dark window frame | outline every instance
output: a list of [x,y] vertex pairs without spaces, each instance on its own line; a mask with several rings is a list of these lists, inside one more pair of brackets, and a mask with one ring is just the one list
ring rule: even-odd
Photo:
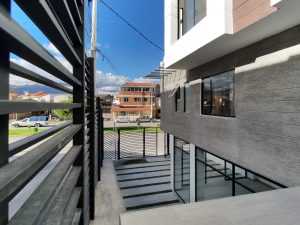
[[[235,80],[235,76],[234,69],[230,69],[232,70],[229,70],[219,73],[203,78],[203,79],[201,83],[201,115],[210,116],[222,117],[229,118],[234,118],[236,117],[235,102]],[[204,112],[204,89],[205,79],[211,79],[211,78],[223,75],[227,74],[225,73],[231,73],[232,77],[232,88],[233,92],[232,101],[232,108],[230,114],[231,115],[226,115],[211,113]],[[213,90],[211,90],[211,107],[213,106],[212,101],[213,103],[212,97],[213,99],[213,93],[212,95]]]
[[[207,16],[207,0],[203,0],[205,1],[205,15],[202,16],[201,15],[199,20],[197,20],[196,5],[196,1],[198,0],[193,0],[193,26],[188,29],[186,29],[185,24],[185,6],[181,7],[181,1],[184,6],[185,3],[183,2],[187,0],[177,0],[177,38],[178,40],[183,36],[190,30]],[[181,10],[182,12],[182,19],[181,16]]]
[[181,87],[178,87],[176,91],[174,97],[175,95],[175,112],[179,112],[179,106],[181,98]]

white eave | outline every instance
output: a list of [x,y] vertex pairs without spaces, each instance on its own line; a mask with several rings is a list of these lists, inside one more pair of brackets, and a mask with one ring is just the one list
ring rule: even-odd
[[201,48],[195,51],[191,54],[172,64],[168,65],[167,64],[167,68],[174,69],[184,69],[188,70],[204,64],[213,60],[221,57],[237,50],[255,43],[259,41],[293,27],[300,24],[300,0],[286,0],[280,1],[274,0],[274,4],[278,9],[277,11],[257,22],[238,32],[234,34],[224,34],[209,43]]

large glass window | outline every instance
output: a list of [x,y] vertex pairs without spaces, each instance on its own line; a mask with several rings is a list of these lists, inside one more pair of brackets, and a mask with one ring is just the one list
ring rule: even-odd
[[191,111],[192,113],[192,87],[188,85],[184,87],[184,112],[190,113]]
[[178,138],[175,138],[174,141],[174,188],[176,192],[182,200],[187,204],[190,200],[190,145],[186,142]]
[[202,83],[202,114],[207,115],[221,116],[228,117],[232,117],[235,115],[234,110],[234,74],[233,70],[228,72],[224,73],[204,79]]
[[178,37],[180,38],[181,36],[187,32],[201,20],[206,16],[207,7],[206,5],[206,1],[208,0],[179,0],[178,13],[178,20],[179,22],[178,27],[179,33]]
[[196,147],[196,200],[201,201],[239,195],[255,193],[277,189],[283,187],[273,181],[259,175],[248,170],[209,153],[203,149]]

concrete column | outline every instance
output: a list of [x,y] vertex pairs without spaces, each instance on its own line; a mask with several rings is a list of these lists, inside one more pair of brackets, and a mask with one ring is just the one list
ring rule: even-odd
[[173,190],[175,190],[174,183],[174,136],[170,134],[170,164],[171,166],[170,171],[171,175],[170,177],[171,181],[170,182],[171,186],[171,190],[175,191]]
[[194,144],[190,144],[190,202],[195,202],[196,200],[196,165],[195,156],[196,158],[195,146]]

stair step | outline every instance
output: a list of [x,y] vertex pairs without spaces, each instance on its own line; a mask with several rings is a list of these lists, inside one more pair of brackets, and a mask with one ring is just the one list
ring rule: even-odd
[[170,171],[168,170],[164,171],[158,171],[145,173],[141,173],[125,175],[119,175],[117,178],[119,182],[121,182],[135,180],[148,178],[152,178],[161,177],[170,176]]
[[169,176],[167,177],[162,177],[154,178],[144,179],[129,181],[119,182],[119,186],[121,190],[122,189],[132,188],[146,186],[158,184],[165,184],[170,183],[170,178]]
[[141,163],[137,163],[128,165],[124,165],[118,166],[117,165],[116,170],[120,171],[119,170],[129,169],[138,168],[153,167],[157,166],[170,165],[170,162],[168,161],[161,161],[157,162],[151,162]]
[[168,157],[148,157],[147,156],[146,161],[150,162],[154,162],[169,161],[170,163],[170,158]]
[[167,184],[162,184],[147,186],[134,188],[124,189],[121,191],[123,198],[136,197],[138,196],[149,195],[160,193],[170,192],[171,190],[170,184],[169,183]]
[[117,175],[124,175],[138,173],[142,173],[158,171],[165,170],[170,170],[170,165],[165,165],[161,166],[150,167],[142,168],[137,168],[127,169],[116,171]]
[[169,192],[167,193],[163,193],[146,196],[142,196],[129,198],[124,199],[125,205],[125,207],[129,210],[134,209],[138,209],[147,207],[158,206],[162,205],[178,203],[179,201],[173,192]]

